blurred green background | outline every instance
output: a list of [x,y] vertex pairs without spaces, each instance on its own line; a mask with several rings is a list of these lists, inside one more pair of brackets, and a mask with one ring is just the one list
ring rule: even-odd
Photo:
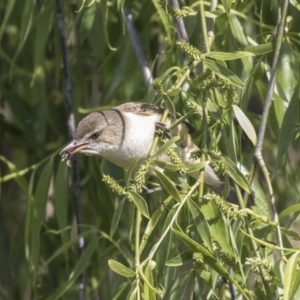
[[[1,193],[0,208],[0,299],[77,299],[77,287],[74,280],[69,275],[77,261],[77,240],[74,231],[74,208],[70,190],[71,177],[65,163],[60,162],[59,151],[69,142],[62,56],[56,16],[56,2],[32,0],[22,1],[6,0],[0,2],[0,158]],[[176,46],[177,31],[171,14],[166,13],[166,3],[157,1],[106,1],[84,2],[77,0],[63,1],[63,13],[72,84],[73,111],[77,125],[86,113],[98,107],[112,107],[129,101],[152,102],[160,103],[152,87],[145,86],[137,60],[124,23],[123,6],[130,7],[145,56],[153,77],[167,78],[173,67],[181,67],[188,64],[188,59],[182,60],[182,55]],[[133,259],[132,248],[133,214],[129,204],[125,203],[113,243],[109,237],[112,219],[121,200],[101,180],[103,174],[108,174],[117,180],[123,178],[123,170],[99,158],[79,155],[81,205],[87,244],[97,239],[97,246],[82,268],[86,268],[89,299],[109,299],[126,297],[122,294],[128,287],[122,277],[110,275],[107,258],[114,256],[130,263]],[[278,68],[274,98],[269,116],[263,152],[272,181],[278,213],[299,202],[299,123],[299,93],[288,118],[284,118],[294,93],[299,87],[300,8],[297,1],[291,1],[288,10],[288,15]],[[238,91],[240,106],[257,131],[259,127],[268,84],[273,55],[272,45],[274,30],[277,22],[279,1],[220,1],[215,18],[215,39],[212,45],[212,51],[229,52],[248,50],[250,46],[265,45],[270,48],[255,56],[226,62],[227,67],[245,83],[245,88]],[[180,1],[180,6],[191,6],[196,13],[184,19],[190,44],[203,51],[202,29],[197,4],[192,1]],[[253,160],[253,146],[242,132],[238,143],[241,147],[240,158],[248,168]],[[295,209],[281,220],[283,226],[293,230],[299,209]],[[186,112],[185,97],[178,97],[174,103],[177,111]],[[150,212],[154,211],[163,199],[162,195],[149,202]],[[218,121],[213,119],[211,138],[215,139],[219,133]],[[255,176],[263,190],[267,190],[259,170]],[[263,214],[270,215],[268,206],[263,199],[259,206],[265,208]],[[206,20],[212,20],[208,12],[210,3],[205,2]],[[287,235],[299,238],[297,230]],[[195,116],[194,123],[199,125]],[[60,249],[60,253],[52,257]]]

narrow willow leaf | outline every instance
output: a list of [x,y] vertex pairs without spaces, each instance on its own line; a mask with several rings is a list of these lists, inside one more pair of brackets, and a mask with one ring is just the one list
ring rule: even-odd
[[152,0],[153,3],[159,15],[164,27],[166,31],[168,40],[169,42],[172,40],[172,36],[171,32],[172,26],[170,23],[169,17],[168,16],[166,12],[163,8],[161,4],[161,1],[157,0]]
[[242,46],[246,46],[248,45],[248,41],[247,40],[246,35],[244,32],[244,27],[241,23],[239,18],[235,15],[233,13],[229,13],[228,16],[229,25],[233,36],[235,40],[239,42]]
[[181,197],[178,191],[174,185],[167,176],[166,176],[159,170],[154,167],[153,168],[153,169],[157,177],[162,185],[167,191],[176,201],[181,202]]
[[209,226],[203,214],[198,206],[190,199],[188,199],[188,205],[189,209],[192,214],[194,221],[194,223],[201,238],[206,246],[210,251],[211,252],[213,252],[213,246],[212,239]]
[[[156,300],[155,290],[154,290],[150,287],[154,286],[152,271],[151,265],[149,264],[148,264],[145,270],[145,278],[148,280],[144,282],[144,299],[155,300]],[[148,281],[150,285],[147,284]]]
[[262,55],[273,52],[274,50],[274,43],[265,43],[267,44],[263,44],[255,46],[251,46],[244,48],[245,51],[250,52],[257,56]]
[[229,0],[221,0],[222,5],[223,5],[225,10],[228,15],[231,9],[231,2],[233,1]]
[[154,159],[158,158],[158,157],[162,154],[170,147],[180,139],[180,137],[178,136],[174,136],[165,143],[160,147],[159,148],[152,157]]
[[[171,125],[167,128],[170,130],[174,128],[180,124],[195,112],[192,110],[189,111],[184,115],[178,118],[177,117],[177,114],[176,117],[177,118]],[[194,132],[190,132],[189,130],[190,135],[191,134],[196,133]]]
[[297,204],[290,206],[281,212],[280,211],[279,218],[281,219],[287,216],[288,215],[292,214],[297,213],[300,211],[300,204]]
[[112,238],[118,226],[120,218],[123,208],[123,207],[125,200],[125,196],[120,202],[115,210],[114,215],[113,213],[112,223],[111,221],[110,237]]
[[2,14],[2,19],[0,29],[0,44],[1,42],[4,31],[6,28],[7,21],[8,21],[11,14],[13,8],[16,1],[15,0],[11,0],[6,3],[5,4],[5,12],[4,17]]
[[182,266],[184,263],[189,262],[191,261],[193,256],[193,252],[189,251],[185,251],[187,252],[182,253],[179,255],[173,258],[166,262],[166,265],[171,267],[175,267]]
[[283,300],[295,299],[294,298],[294,296],[297,290],[296,288],[295,290],[295,285],[298,289],[300,281],[299,274],[300,272],[297,270],[298,260],[299,253],[295,253],[288,259],[287,264],[285,270],[284,276],[283,287],[284,294],[283,295]]
[[48,194],[51,177],[52,173],[53,165],[53,157],[45,165],[39,177],[35,194],[33,199],[34,199],[31,209],[32,214],[31,215],[31,226],[30,230],[31,242],[31,254],[32,260],[34,264],[38,262],[39,253],[40,245],[40,233],[45,217],[46,205],[48,198]]
[[108,264],[111,269],[112,270],[116,273],[127,278],[136,276],[135,272],[128,268],[122,264],[114,260],[110,259],[109,261],[108,259]]
[[67,281],[68,282],[65,282],[49,297],[45,300],[52,300],[61,299],[61,298],[74,284],[79,275],[83,272],[87,265],[91,263],[91,258],[93,254],[96,250],[98,246],[99,238],[94,238],[89,244],[85,250],[83,254],[79,259],[76,264]]
[[164,103],[169,112],[172,116],[175,116],[176,113],[174,105],[172,101],[169,97],[168,95],[164,94],[163,93],[162,97],[164,101]]
[[295,133],[296,125],[297,127],[297,122],[299,115],[299,83],[296,88],[286,111],[279,134],[278,145],[278,149],[276,161],[276,168],[278,167],[281,162],[283,157],[286,153],[288,148]]
[[101,5],[102,17],[101,17],[103,28],[104,37],[106,44],[110,50],[115,51],[118,49],[113,47],[112,47],[109,40],[108,27],[107,29],[108,21],[108,13],[109,9],[107,3],[107,1],[101,1],[100,4]]
[[35,6],[35,2],[34,0],[32,1],[28,1],[24,2],[24,8],[21,17],[21,24],[19,36],[20,37],[17,49],[15,53],[13,58],[13,62],[12,66],[13,66],[25,43],[29,34],[31,28],[33,16]]
[[143,215],[147,218],[149,219],[150,218],[149,214],[148,207],[147,203],[143,197],[137,193],[133,191],[129,191],[127,192],[130,198],[134,203],[137,208],[141,213]]
[[233,256],[235,256],[235,254],[230,244],[229,235],[227,229],[227,225],[224,220],[221,213],[219,208],[217,207],[215,203],[214,203],[210,201],[206,203],[204,203],[201,207],[201,211],[205,217],[206,220],[209,226],[210,232],[211,235],[214,240],[217,241],[221,248],[228,253]]
[[[171,241],[172,236],[170,231],[169,231],[159,246],[155,256],[156,258],[155,278],[156,278],[155,282],[160,283],[163,275],[165,271],[165,265],[168,258],[169,253],[170,249]],[[171,209],[168,214],[166,218],[163,226],[161,231],[161,235],[163,235],[166,229],[169,225],[174,215],[174,209]]]
[[80,238],[84,238],[89,235],[95,232],[93,231],[95,230],[88,230],[79,235],[77,235],[70,239],[59,248],[57,249],[53,255],[51,255],[50,259],[49,257],[45,263],[45,265],[47,265],[53,261],[53,260],[61,255],[71,248],[73,246],[78,243],[78,242]]
[[142,253],[148,241],[149,237],[155,228],[164,210],[162,205],[160,205],[158,209],[154,212],[150,219],[144,232],[143,236],[141,240],[140,249],[140,254]]
[[243,174],[240,170],[232,161],[229,157],[224,156],[224,158],[226,165],[226,173],[243,189],[249,193],[250,193],[250,188],[247,180]]
[[221,65],[221,64],[211,60],[204,60],[203,62],[206,67],[208,68],[214,73],[222,78],[226,81],[235,86],[242,88],[244,88],[244,84],[243,83],[235,74],[225,67]]
[[205,166],[209,163],[208,161],[204,161],[204,162],[197,163],[193,163],[186,166],[187,169],[186,173],[191,173],[199,171],[204,168],[205,168]]
[[251,56],[254,56],[254,54],[250,52],[242,51],[239,51],[230,53],[226,52],[211,52],[205,55],[207,57],[212,58],[218,60],[225,60],[225,61],[238,59]]
[[155,165],[167,172],[175,172],[179,170],[178,166],[177,166],[174,164],[170,162],[156,161],[158,160],[154,161],[154,165]]
[[257,142],[257,138],[255,130],[252,124],[248,118],[244,113],[238,106],[234,105],[232,105],[232,106],[235,116],[243,130],[246,134],[254,146],[255,146]]
[[190,271],[183,279],[180,283],[178,288],[177,288],[173,299],[185,299],[186,291],[187,288],[191,280],[192,271]]
[[240,291],[242,295],[244,295],[245,299],[249,299],[245,293],[243,289],[238,283],[216,259],[203,247],[190,238],[185,234],[175,229],[171,230],[194,252],[198,252],[202,253],[204,262],[205,263],[212,267],[218,274],[226,279],[230,282],[234,284],[239,291]]
[[56,175],[55,182],[55,191],[54,198],[55,212],[55,216],[57,220],[58,226],[61,231],[61,235],[63,243],[65,244],[66,243],[68,239],[68,235],[66,231],[61,230],[68,226],[68,200],[69,188],[67,182],[68,182],[67,177],[68,179],[68,171],[65,163],[60,161]]
[[172,97],[174,97],[180,94],[181,90],[180,88],[173,88],[175,89],[171,89],[167,91],[167,96]]
[[221,15],[225,13],[224,12],[220,10],[217,10],[213,11],[205,11],[205,17],[215,19]]

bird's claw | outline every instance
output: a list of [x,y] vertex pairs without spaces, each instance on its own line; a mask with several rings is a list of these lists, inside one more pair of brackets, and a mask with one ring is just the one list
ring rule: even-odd
[[170,132],[165,124],[160,122],[156,122],[155,126],[156,128],[156,134],[161,135],[165,135],[169,140],[172,136]]

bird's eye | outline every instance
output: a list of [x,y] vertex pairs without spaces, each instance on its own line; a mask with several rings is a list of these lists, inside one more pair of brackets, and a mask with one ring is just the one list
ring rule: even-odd
[[94,133],[89,137],[94,140],[98,139],[98,138],[100,135],[101,131],[98,131]]

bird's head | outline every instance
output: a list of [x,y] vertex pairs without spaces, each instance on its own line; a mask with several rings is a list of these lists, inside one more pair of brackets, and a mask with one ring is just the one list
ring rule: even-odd
[[108,151],[112,151],[118,146],[120,138],[120,133],[118,133],[116,125],[116,121],[120,122],[119,118],[114,118],[113,110],[105,113],[101,112],[92,113],[85,117],[78,125],[75,132],[74,138],[70,144],[63,148],[60,154],[63,160],[68,160],[76,153],[87,153],[97,155],[102,155]]

